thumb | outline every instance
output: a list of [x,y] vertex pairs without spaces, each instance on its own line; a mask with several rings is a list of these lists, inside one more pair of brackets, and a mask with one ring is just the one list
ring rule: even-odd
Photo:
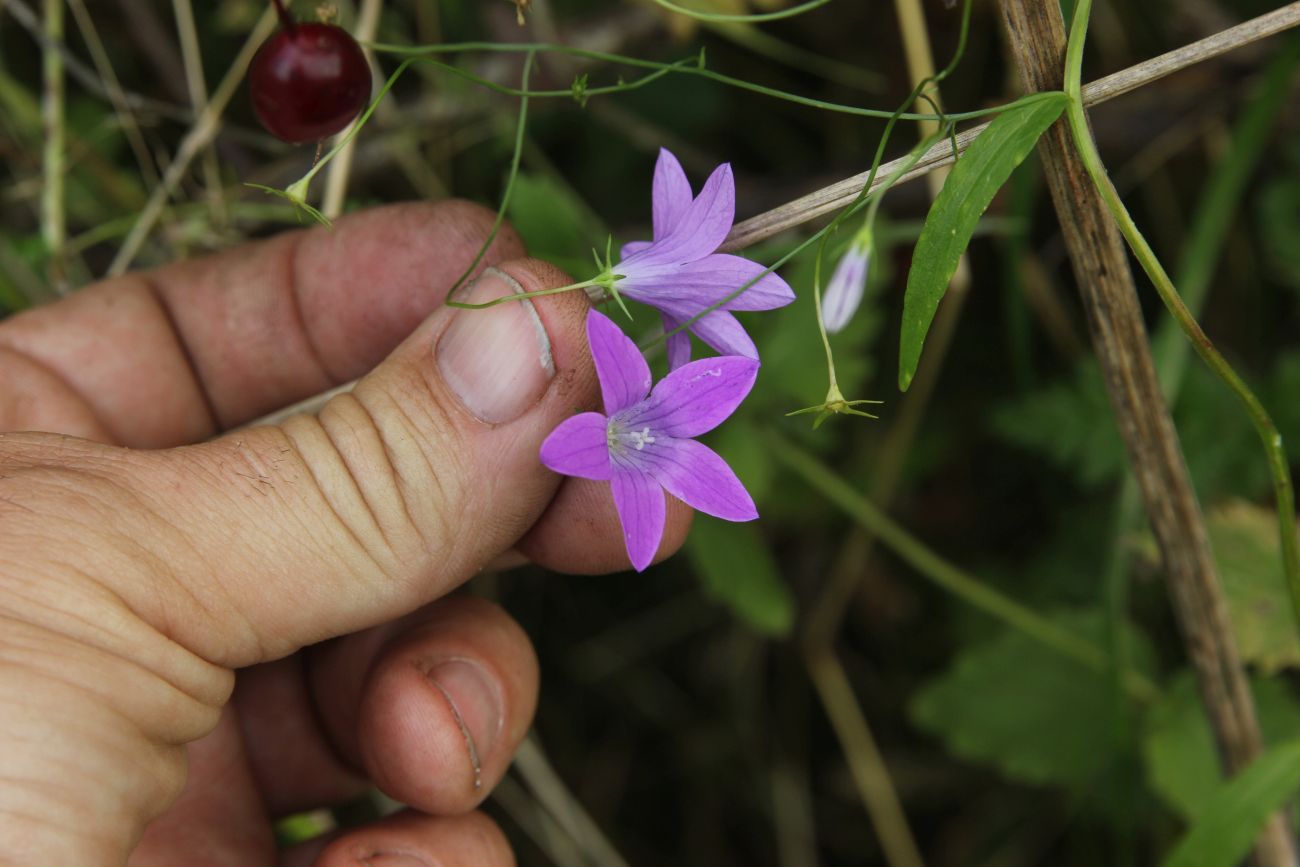
[[[277,426],[245,429],[204,444],[156,452],[133,452],[79,443],[63,450],[98,486],[76,502],[95,504],[96,519],[71,520],[84,536],[54,547],[70,568],[106,583],[138,616],[208,662],[232,668],[283,656],[304,645],[393,619],[457,587],[522,536],[542,513],[560,481],[537,460],[540,443],[560,421],[591,403],[597,393],[583,326],[587,303],[578,291],[475,310],[443,308],[436,312],[350,393],[336,396],[315,416],[294,416]],[[460,297],[477,302],[571,283],[565,274],[537,261],[515,261],[484,272]],[[84,528],[110,516],[111,533],[87,546]]]

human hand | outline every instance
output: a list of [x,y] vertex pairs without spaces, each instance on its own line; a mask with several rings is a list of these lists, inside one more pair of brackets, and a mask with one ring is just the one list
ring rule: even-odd
[[[592,573],[626,567],[626,555],[607,485],[560,478],[540,466],[537,447],[560,420],[595,404],[597,389],[583,331],[586,302],[577,292],[476,311],[441,309],[444,292],[473,258],[492,221],[482,208],[453,202],[380,208],[341,220],[333,231],[295,232],[224,254],[112,280],[0,324],[0,429],[55,432],[0,434],[0,863],[92,865],[131,864],[275,864],[272,817],[350,799],[373,783],[412,810],[284,853],[284,864],[508,864],[513,860],[498,829],[473,809],[500,778],[532,718],[538,666],[526,636],[500,608],[469,597],[442,598],[487,564],[531,561],[561,571]],[[484,260],[500,268],[477,281],[472,300],[568,284],[567,276],[529,259],[507,228]],[[315,416],[212,436],[367,372],[350,394],[334,398]],[[688,510],[672,502],[661,556],[679,545],[689,523]]]

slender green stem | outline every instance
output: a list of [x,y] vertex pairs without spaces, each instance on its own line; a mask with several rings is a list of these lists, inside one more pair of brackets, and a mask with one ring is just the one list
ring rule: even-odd
[[[729,76],[706,68],[698,61],[672,64],[548,43],[519,43],[464,42],[425,46],[408,46],[373,42],[368,46],[376,52],[408,57],[475,52],[558,54],[637,68],[668,71],[672,73],[702,77],[727,86],[744,90],[811,108],[856,116],[892,119],[896,113],[888,110],[865,108],[806,97]],[[1031,94],[1010,103],[978,110],[941,115],[904,112],[897,117],[902,120],[964,121],[988,117],[1042,98],[1042,94]],[[552,97],[572,97],[572,90],[526,92],[493,83],[485,85],[511,96]],[[452,67],[453,72],[477,83],[485,83],[482,79],[464,70]],[[616,85],[603,91],[610,92],[622,88]]]
[[652,0],[661,7],[697,20],[715,22],[737,22],[758,23],[779,20],[794,17],[828,4],[832,0],[811,0],[789,8],[767,13],[736,14],[711,13],[696,11],[667,0]]
[[[518,174],[523,147],[528,114],[529,97],[525,95],[521,97],[513,147],[513,152],[508,177],[491,230],[471,263],[447,291],[446,300],[450,301],[457,290],[479,265],[496,237],[504,220]],[[526,55],[521,77],[522,88],[526,91],[535,57],[535,53],[530,51]]]
[[563,286],[505,296],[481,303],[476,303],[450,300],[445,302],[445,306],[462,309],[469,309],[474,310],[491,308],[507,302],[530,299],[536,297],[555,295],[583,289],[600,284],[595,280],[589,280]]
[[1281,435],[1263,405],[1208,338],[1184,303],[1172,281],[1132,218],[1106,172],[1088,126],[1081,94],[1081,61],[1092,0],[1079,0],[1071,27],[1066,57],[1065,90],[1071,98],[1066,110],[1070,129],[1081,160],[1136,258],[1151,281],[1170,314],[1206,364],[1238,396],[1262,441],[1267,457],[1275,494],[1284,572],[1295,618],[1300,625],[1300,550],[1297,546],[1294,495]]
[[826,329],[823,316],[821,285],[822,262],[827,241],[830,237],[830,233],[823,233],[818,248],[814,264],[813,288],[814,292],[814,308],[820,339],[824,348],[827,363],[829,383],[828,394],[828,401],[834,396],[839,394],[836,369],[832,349]]
[[[929,549],[848,484],[845,480],[813,456],[774,432],[769,432],[771,454],[893,551],[921,575],[965,602],[1057,652],[1099,672],[1106,672],[1110,664],[1107,654],[1095,644],[1061,627],[1029,608],[964,572]],[[1155,695],[1155,687],[1139,673],[1130,671],[1126,676],[1126,683],[1131,694],[1140,699],[1147,699]]]
[[312,180],[359,132],[400,77],[411,64],[416,62],[417,58],[409,58],[400,63],[386,81],[370,104],[345,135],[340,138],[329,151],[316,162],[312,167],[294,186],[305,190]]

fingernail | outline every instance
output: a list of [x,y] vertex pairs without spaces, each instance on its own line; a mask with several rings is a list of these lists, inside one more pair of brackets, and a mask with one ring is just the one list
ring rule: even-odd
[[[534,305],[528,300],[518,300],[479,310],[458,309],[437,345],[436,356],[441,374],[467,411],[483,422],[499,424],[515,420],[540,399],[555,373],[550,340]],[[460,300],[479,303],[525,292],[520,284],[504,272],[490,267],[482,273]]]
[[378,852],[357,861],[364,867],[432,867],[431,862],[421,857],[405,853],[395,852]]
[[476,790],[481,786],[481,762],[488,756],[501,728],[503,720],[502,705],[498,686],[495,681],[479,664],[466,659],[453,659],[438,664],[429,671],[428,677],[447,699],[464,739],[474,773]]

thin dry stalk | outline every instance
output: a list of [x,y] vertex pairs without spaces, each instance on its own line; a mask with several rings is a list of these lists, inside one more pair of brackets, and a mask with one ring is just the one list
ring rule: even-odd
[[[356,144],[356,138],[349,139],[331,162],[327,171],[326,184],[321,211],[327,218],[336,219],[342,212],[348,187]],[[375,70],[373,55],[367,44],[374,40],[382,7],[382,0],[363,0],[353,35],[362,44],[367,63]],[[352,124],[335,138],[346,137],[351,132]]]
[[629,867],[626,862],[552,767],[534,735],[530,733],[521,744],[516,754],[514,768],[523,777],[534,796],[547,812],[589,858],[590,863],[610,867]]
[[[49,259],[49,282],[57,294],[66,294],[68,289],[62,264],[63,250],[66,239],[65,192],[64,188],[66,145],[64,116],[65,86],[63,57],[58,51],[46,47],[43,51],[43,79],[42,112],[45,140],[43,158],[43,184],[41,214],[42,236]],[[64,24],[64,0],[45,0],[43,33],[48,46],[63,42]]]
[[903,814],[885,763],[841,665],[832,654],[824,654],[810,662],[809,668],[815,686],[846,756],[851,774],[860,797],[867,805],[887,861],[893,867],[923,867],[924,863]]
[[240,85],[255,52],[277,25],[274,9],[268,8],[259,20],[207,104],[183,139],[159,186],[155,189],[133,225],[107,272],[108,276],[120,275],[128,268],[152,231],[171,197],[193,161],[214,139],[221,127],[221,116]]
[[144,139],[129,96],[122,87],[84,0],[69,0],[69,6],[88,50],[97,73],[102,81],[103,89],[114,109],[114,113],[133,152],[146,189],[151,190],[160,181],[152,155]]
[[[208,103],[208,91],[203,69],[201,51],[192,7],[191,0],[173,0],[173,5],[189,97],[196,114],[202,114]],[[225,223],[225,205],[217,154],[211,149],[205,149],[203,154],[202,169],[207,196],[220,225]]]
[[[1115,224],[1075,150],[1064,122],[1058,122],[1041,138],[1038,149],[1075,272],[1094,347],[1121,434],[1165,565],[1167,587],[1226,772],[1237,773],[1259,755],[1262,745],[1253,701],[1236,649],[1204,521],[1156,374],[1126,250]],[[1011,48],[1027,91],[1035,92],[1061,89],[1066,45],[1064,23],[1056,0],[1001,0]],[[1256,856],[1263,867],[1291,867],[1296,859],[1283,816],[1277,815],[1257,840]]]

